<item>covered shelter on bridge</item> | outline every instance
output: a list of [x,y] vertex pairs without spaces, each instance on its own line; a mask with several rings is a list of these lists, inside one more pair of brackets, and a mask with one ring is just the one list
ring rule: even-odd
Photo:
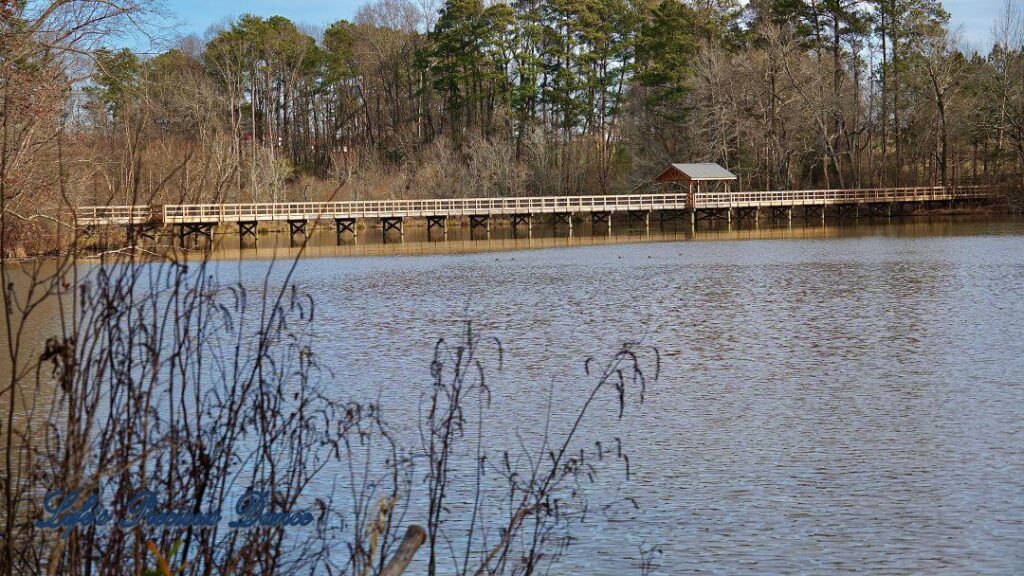
[[661,184],[662,188],[666,192],[670,183],[678,183],[686,186],[690,194],[708,191],[708,186],[723,187],[725,192],[730,192],[731,182],[737,180],[737,176],[717,163],[672,163],[654,179]]

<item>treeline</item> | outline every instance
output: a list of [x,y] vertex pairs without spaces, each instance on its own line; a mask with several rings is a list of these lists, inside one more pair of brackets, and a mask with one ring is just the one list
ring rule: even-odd
[[[200,38],[186,37],[173,49],[152,57],[89,46],[90,69],[75,79],[68,72],[74,58],[46,59],[46,34],[32,30],[34,2],[9,4],[4,28],[23,31],[16,44],[55,70],[67,102],[58,118],[66,155],[77,158],[64,177],[65,196],[79,202],[318,199],[327,196],[347,198],[610,193],[647,189],[651,177],[670,161],[716,161],[739,173],[744,189],[897,185],[968,181],[1022,174],[1024,161],[1024,24],[1012,3],[994,22],[993,46],[981,53],[964,45],[938,0],[673,0],[519,0],[486,4],[479,0],[451,0],[427,10],[410,0],[371,0],[352,19],[318,29],[278,17],[241,16]],[[7,58],[4,84],[18,83]]]

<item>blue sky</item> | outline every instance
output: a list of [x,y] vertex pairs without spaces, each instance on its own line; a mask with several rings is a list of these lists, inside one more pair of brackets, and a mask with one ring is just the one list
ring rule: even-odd
[[[364,0],[227,0],[216,1],[205,0],[167,0],[166,6],[182,23],[181,32],[202,34],[210,25],[223,21],[226,17],[249,13],[265,16],[281,15],[298,22],[314,24],[327,24],[342,18],[351,19]],[[954,27],[962,26],[965,39],[972,44],[978,46],[988,44],[993,21],[1002,10],[1005,0],[946,0],[942,3],[951,14]],[[1013,0],[1019,4],[1024,0]]]

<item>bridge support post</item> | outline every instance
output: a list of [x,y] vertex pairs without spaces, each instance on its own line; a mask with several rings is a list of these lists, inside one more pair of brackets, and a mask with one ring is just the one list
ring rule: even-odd
[[252,236],[254,242],[258,242],[258,223],[255,221],[238,221],[239,231],[239,235],[240,245],[243,244],[247,236]]
[[824,225],[825,211],[825,206],[805,205],[803,214],[805,222],[809,221],[816,214],[814,213],[818,212],[822,222]]
[[759,208],[755,207],[737,207],[735,210],[736,219],[739,223],[746,219],[754,220],[755,224],[758,220],[759,216],[758,217]]
[[288,220],[290,240],[293,243],[296,235],[301,234],[305,237],[307,236],[306,228],[307,222],[306,220]]
[[649,224],[650,214],[650,210],[644,211],[627,211],[627,228],[632,229],[634,222],[642,222],[644,226],[646,234],[649,234],[650,222]]
[[789,226],[792,227],[793,212],[794,208],[793,206],[790,206],[787,211],[787,215],[788,221]]
[[440,227],[443,233],[443,239],[447,241],[447,225],[446,227],[447,216],[443,215],[437,216],[427,216],[427,235],[428,241],[432,239],[432,230],[436,227]]
[[470,237],[472,237],[473,230],[478,227],[484,227],[486,231],[488,240],[490,237],[490,226],[489,224],[490,220],[489,215],[470,215]]
[[180,225],[178,229],[180,246],[186,248],[186,241],[191,238],[195,238],[197,246],[199,237],[206,237],[212,243],[214,224],[206,223],[186,223]]
[[154,224],[147,222],[148,223],[130,224],[126,225],[126,239],[128,244],[132,245],[142,238],[154,239],[154,230],[156,226]]
[[701,210],[694,210],[694,221],[698,221],[702,220],[711,221],[721,220],[731,224],[732,218],[732,208],[708,208]]
[[342,242],[344,233],[349,231],[352,235],[353,241],[357,241],[357,233],[356,218],[335,218],[336,241],[339,246]]
[[572,239],[573,233],[573,225],[572,218],[573,214],[571,212],[567,213],[553,213],[553,227],[557,227],[558,224],[562,222],[566,223],[568,228],[568,237]]
[[523,224],[527,225],[529,237],[532,237],[532,214],[513,214],[511,217],[511,226],[513,238],[518,238],[518,227]]
[[381,217],[382,229],[382,241],[386,244],[388,236],[388,232],[395,229],[399,234],[401,243],[405,241],[404,240],[403,217]]
[[592,226],[592,233],[596,234],[596,231],[598,224],[605,223],[607,230],[607,234],[611,236],[611,231],[612,227],[611,222],[611,212],[591,212]]

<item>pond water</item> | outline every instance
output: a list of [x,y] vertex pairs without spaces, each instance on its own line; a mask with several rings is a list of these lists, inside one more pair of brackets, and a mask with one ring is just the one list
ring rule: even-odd
[[[659,573],[674,574],[858,573],[895,574],[1020,574],[1024,566],[1024,223],[947,218],[856,226],[719,230],[661,235],[533,239],[535,250],[509,250],[530,241],[509,239],[332,247],[327,239],[298,263],[294,281],[313,294],[319,307],[318,348],[336,377],[340,394],[377,394],[393,414],[415,415],[437,338],[457,335],[464,319],[503,342],[506,368],[493,377],[500,417],[487,441],[497,447],[515,445],[515,432],[543,426],[549,389],[553,400],[553,429],[563,429],[591,383],[581,372],[585,357],[607,358],[624,340],[637,340],[661,350],[662,375],[620,422],[614,409],[599,411],[584,432],[621,437],[631,457],[631,478],[612,470],[586,489],[598,498],[627,495],[636,498],[640,509],[620,509],[574,529],[575,541],[558,571],[577,569],[593,574],[639,573],[639,545],[660,545]],[[221,271],[257,281],[267,271],[267,261],[222,251]],[[440,244],[445,251],[489,250],[482,253],[430,254]],[[416,256],[378,257],[387,250]],[[280,265],[270,280],[284,276]]]
[[[640,547],[659,547],[654,574],[1024,574],[1024,221],[939,218],[824,227],[675,230],[607,235],[583,229],[574,237],[536,229],[534,238],[512,239],[507,230],[495,230],[491,240],[472,240],[454,229],[448,242],[426,242],[421,231],[408,231],[405,242],[380,243],[371,230],[358,244],[335,245],[333,232],[313,235],[291,279],[313,295],[318,309],[314,343],[339,398],[379,399],[408,443],[417,443],[415,421],[430,381],[430,363],[438,337],[457,338],[465,321],[503,343],[504,368],[497,372],[494,349],[485,352],[489,381],[495,392],[486,444],[494,450],[515,449],[520,438],[548,425],[556,437],[567,428],[593,382],[582,370],[585,358],[607,359],[626,340],[660,350],[661,378],[648,386],[642,406],[630,403],[620,421],[613,398],[603,398],[581,431],[582,438],[620,438],[631,460],[629,479],[613,464],[584,486],[599,512],[573,530],[574,542],[553,573],[640,574]],[[260,237],[258,248],[237,248],[238,236],[221,236],[214,267],[224,281],[239,279],[255,288],[282,284],[294,254],[285,234]],[[455,492],[456,505],[470,496]]]

